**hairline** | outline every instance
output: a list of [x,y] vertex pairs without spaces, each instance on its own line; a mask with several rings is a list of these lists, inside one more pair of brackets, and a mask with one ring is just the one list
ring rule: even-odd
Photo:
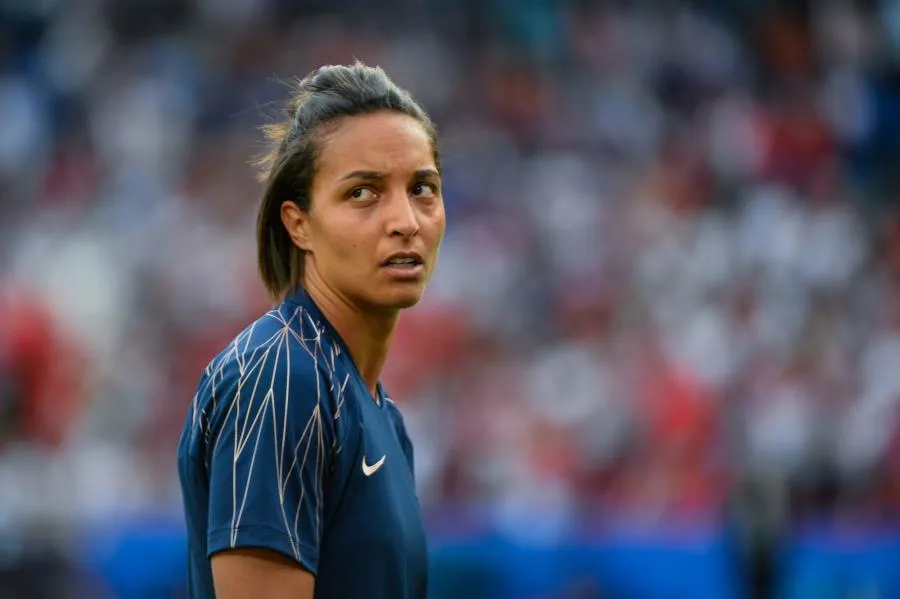
[[[437,135],[434,124],[425,115],[425,119],[412,115],[401,109],[389,107],[380,107],[370,111],[349,115],[340,115],[321,121],[308,132],[308,141],[312,144],[311,163],[311,172],[309,184],[309,189],[305,190],[308,195],[308,208],[304,210],[298,203],[297,208],[304,212],[311,212],[314,204],[312,192],[319,172],[321,156],[326,147],[328,142],[341,126],[352,119],[368,117],[382,113],[399,114],[412,120],[423,130],[431,146],[431,154],[433,163],[432,167],[442,179],[443,174],[440,162],[437,158],[439,154]],[[296,203],[295,198],[286,198],[278,201],[279,208],[286,202],[290,201]],[[281,172],[278,176],[286,176]]]

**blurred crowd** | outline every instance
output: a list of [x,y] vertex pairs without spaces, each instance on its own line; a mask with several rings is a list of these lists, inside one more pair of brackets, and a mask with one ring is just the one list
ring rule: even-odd
[[753,505],[756,516],[783,523],[821,517],[880,523],[900,506],[900,213],[897,209],[900,155],[900,2],[633,1],[471,0],[309,1],[267,0],[19,0],[0,6],[0,415],[0,525],[63,526],[116,513],[179,508],[174,458],[178,435],[199,374],[213,354],[269,305],[255,271],[254,218],[260,188],[248,163],[265,149],[257,127],[280,115],[288,79],[321,64],[360,60],[382,66],[430,111],[441,131],[449,228],[435,279],[421,305],[404,315],[384,381],[403,410],[414,441],[423,504],[432,508],[475,503],[514,534],[551,535],[577,514],[617,513],[647,521],[704,520]]

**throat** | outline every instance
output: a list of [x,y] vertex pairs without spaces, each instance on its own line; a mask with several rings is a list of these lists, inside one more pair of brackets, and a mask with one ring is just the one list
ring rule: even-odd
[[376,403],[380,403],[378,395],[378,384],[389,350],[391,336],[386,337],[378,337],[349,333],[353,338],[344,337],[344,333],[339,330],[347,345],[353,361],[366,386]]
[[375,314],[361,309],[350,302],[339,298],[336,294],[326,293],[318,285],[308,285],[307,291],[331,325],[338,333],[346,346],[351,358],[373,399],[378,403],[378,382],[386,360],[397,324],[399,314]]

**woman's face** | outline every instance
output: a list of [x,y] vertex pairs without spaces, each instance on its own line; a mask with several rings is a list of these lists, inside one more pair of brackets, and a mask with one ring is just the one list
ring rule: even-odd
[[290,201],[282,207],[282,219],[295,242],[305,251],[304,281],[362,309],[372,311],[394,311],[415,305],[420,299],[436,263],[445,225],[440,176],[435,163],[432,144],[426,131],[418,121],[404,114],[383,111],[368,115],[346,118],[325,134],[320,141],[309,212],[304,214]]

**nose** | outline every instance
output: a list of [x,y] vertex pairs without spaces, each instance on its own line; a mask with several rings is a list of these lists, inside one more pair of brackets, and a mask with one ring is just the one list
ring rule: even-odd
[[388,234],[392,236],[400,236],[408,239],[413,237],[418,234],[420,228],[417,214],[413,203],[405,192],[392,194],[392,199],[388,203],[386,223]]

